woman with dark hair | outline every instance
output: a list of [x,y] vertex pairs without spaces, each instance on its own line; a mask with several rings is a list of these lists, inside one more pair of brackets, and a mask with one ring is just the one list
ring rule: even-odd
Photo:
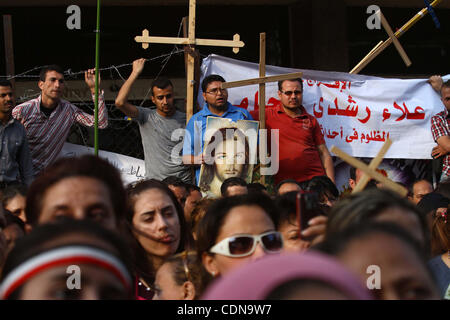
[[97,224],[87,220],[75,220],[67,218],[63,218],[55,222],[41,225],[33,229],[31,233],[19,239],[7,258],[1,276],[0,299],[17,300],[75,300],[132,299],[134,290],[133,275],[130,252],[126,244],[117,233],[104,228]]
[[433,220],[431,234],[431,256],[433,257],[428,263],[437,281],[441,297],[444,298],[447,291],[449,296],[445,298],[450,300],[450,225],[450,216],[449,212],[450,208],[445,211],[439,212],[434,212],[432,215]]
[[126,194],[119,171],[106,160],[92,155],[87,155],[76,158],[63,158],[58,160],[43,171],[32,183],[28,191],[25,210],[27,221],[31,226],[53,221],[63,216],[78,219],[89,219],[97,222],[108,229],[117,230],[121,227],[126,208]]
[[205,149],[205,164],[203,164],[203,170],[200,176],[200,189],[205,196],[217,197],[221,197],[221,185],[227,178],[234,177],[238,177],[247,181],[249,173],[250,152],[248,140],[242,131],[237,128],[220,128],[212,135],[210,140]]
[[231,270],[263,256],[268,253],[279,253],[283,247],[283,240],[281,234],[275,230],[276,222],[275,207],[271,199],[263,195],[242,195],[233,197],[228,197],[217,200],[211,205],[197,227],[197,244],[198,257],[202,262],[208,272],[214,277],[225,274]]
[[173,192],[163,183],[154,179],[139,181],[138,183],[127,186],[128,200],[128,208],[126,217],[127,225],[127,232],[130,239],[134,254],[134,259],[136,274],[138,281],[138,288],[137,297],[143,299],[151,299],[154,293],[152,288],[156,273],[166,259],[176,253],[183,251],[188,241],[189,237],[183,211]]
[[416,206],[406,199],[402,198],[390,191],[383,189],[374,188],[351,195],[340,200],[331,210],[328,215],[328,220],[326,230],[325,238],[338,233],[350,226],[372,221],[383,222],[392,222],[402,227],[410,233],[413,237],[419,241],[425,250],[429,253],[429,232],[427,228],[425,219]]

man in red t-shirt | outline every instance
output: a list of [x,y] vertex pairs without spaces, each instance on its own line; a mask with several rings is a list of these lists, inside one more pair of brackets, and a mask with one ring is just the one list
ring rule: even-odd
[[[279,151],[279,170],[275,177],[275,183],[290,178],[300,182],[308,180],[315,176],[326,175],[334,182],[335,181],[333,160],[326,146],[325,141],[318,122],[315,117],[307,113],[305,109],[302,105],[302,97],[303,89],[302,78],[280,81],[278,84],[279,89],[278,94],[282,104],[272,108],[266,109],[265,113],[266,121],[266,127],[269,131],[270,136],[270,129],[279,129],[279,139],[278,143]],[[259,119],[258,109],[251,114],[255,119]],[[276,150],[273,145],[271,150]]]

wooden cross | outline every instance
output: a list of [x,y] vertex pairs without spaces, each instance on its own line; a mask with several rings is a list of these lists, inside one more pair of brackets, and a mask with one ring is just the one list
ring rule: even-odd
[[[395,38],[396,40],[400,37],[428,13],[428,9],[429,8],[425,7],[406,23],[397,31],[392,36],[388,31],[389,37],[386,41],[381,41],[360,61],[349,73],[353,74],[357,74],[368,64],[385,49],[393,42],[396,43],[394,40]],[[380,11],[381,21],[386,31],[387,31],[386,26],[387,23]],[[430,6],[435,7],[443,0],[434,0]],[[401,54],[403,59],[405,57]],[[383,24],[383,19],[385,20]]]
[[386,19],[380,10],[375,13],[380,19],[383,27],[389,36],[389,39],[383,43],[382,41],[377,44],[361,61],[356,67],[349,72],[355,74],[359,73],[365,66],[392,43],[394,43],[395,46],[406,66],[409,67],[412,63],[405,51],[401,45]]
[[[144,29],[141,36],[136,36],[135,41],[142,44],[142,48],[146,49],[149,47],[149,43],[170,44],[188,45],[215,46],[232,47],[234,53],[238,53],[240,48],[244,46],[244,42],[240,41],[240,37],[239,34],[235,34],[232,40],[199,39],[196,39],[195,34],[195,14],[196,0],[189,0],[189,26],[188,31],[189,33],[187,38],[167,37],[159,37],[149,36],[149,30]],[[188,54],[187,77],[187,94],[186,117],[187,123],[193,114],[194,98],[194,79],[195,59],[192,53]]]
[[375,170],[379,165],[383,159],[384,155],[385,155],[393,142],[388,138],[377,155],[371,162],[368,166],[361,161],[349,155],[335,146],[331,147],[331,151],[340,158],[354,167],[364,172],[363,176],[355,188],[352,193],[358,192],[363,190],[367,184],[372,178],[376,180],[381,183],[388,188],[404,197],[406,197],[408,190],[404,187],[394,182]]
[[[289,80],[302,77],[302,72],[284,74],[280,75],[272,76],[265,76],[266,68],[266,63],[265,59],[266,55],[266,33],[260,33],[260,48],[259,71],[259,77],[255,78],[230,82],[225,82],[221,84],[221,87],[225,89],[258,84],[259,86],[259,115],[260,129],[265,129],[265,84],[269,82],[277,82],[283,80]],[[265,178],[262,174],[259,181],[265,186]]]

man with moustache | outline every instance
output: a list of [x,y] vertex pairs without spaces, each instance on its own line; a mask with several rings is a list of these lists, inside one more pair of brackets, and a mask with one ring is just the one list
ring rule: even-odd
[[176,110],[174,103],[174,88],[172,82],[168,79],[164,77],[159,77],[152,82],[151,86],[152,98],[152,102],[156,105],[156,109],[134,106],[128,102],[128,97],[132,86],[143,70],[145,62],[144,57],[133,62],[132,72],[127,80],[121,88],[115,102],[116,107],[128,116],[138,122],[141,135],[144,154],[146,173],[146,178],[152,178],[160,180],[170,177],[175,177],[182,180],[183,182],[188,183],[192,180],[190,169],[181,164],[181,155],[173,150],[181,142],[182,138],[176,139],[172,139],[173,134],[179,129],[184,129],[186,121],[186,117],[185,113]]
[[442,157],[443,157],[442,173],[439,182],[444,182],[450,180],[450,117],[449,113],[450,107],[450,79],[444,82],[440,76],[433,76],[428,80],[433,88],[440,93],[442,102],[444,107],[444,110],[438,113],[431,118],[431,129],[433,138],[437,145],[432,150],[432,157],[436,159]]
[[[50,65],[43,68],[40,73],[38,85],[42,93],[36,98],[23,103],[15,107],[12,112],[12,116],[23,124],[26,130],[31,154],[34,173],[35,176],[46,167],[58,158],[68,135],[71,127],[75,122],[84,126],[94,126],[95,120],[94,116],[84,112],[74,105],[65,100],[61,99],[65,86],[63,71],[58,65]],[[99,94],[98,127],[102,129],[107,127],[108,123],[108,119],[107,110],[104,102],[103,93]],[[85,81],[88,86],[94,101],[95,89],[95,69],[89,69],[85,74]]]
[[192,116],[186,127],[186,133],[184,138],[183,151],[183,163],[187,165],[192,165],[196,166],[196,180],[198,185],[200,172],[200,165],[205,162],[202,155],[204,144],[204,136],[206,131],[207,117],[210,116],[230,119],[234,122],[238,120],[254,120],[246,109],[234,106],[228,102],[228,93],[226,89],[221,89],[221,83],[226,82],[224,78],[219,75],[213,74],[204,78],[201,85],[205,102],[201,110]]
[[[278,94],[281,102],[278,106],[266,109],[265,115],[266,119],[266,128],[270,131],[273,129],[279,129],[279,172],[274,176],[276,184],[286,179],[293,179],[299,182],[309,180],[315,176],[327,175],[334,183],[335,179],[333,161],[326,146],[325,141],[317,120],[314,116],[308,114],[302,104],[303,85],[301,77],[297,79],[278,81]],[[251,113],[255,118],[259,118],[258,110]]]
[[25,129],[21,123],[12,117],[12,111],[15,104],[15,100],[12,86],[9,81],[3,80],[0,83],[0,190],[5,188],[9,185],[16,183],[20,183],[29,185],[31,183],[33,176],[32,163]]

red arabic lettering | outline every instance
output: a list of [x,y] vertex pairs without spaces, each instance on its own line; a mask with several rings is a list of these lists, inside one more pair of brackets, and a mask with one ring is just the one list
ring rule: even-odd
[[421,113],[421,111],[424,112],[423,108],[419,106],[416,107],[414,113],[410,113],[405,103],[403,103],[404,110],[401,106],[399,106],[394,100],[394,108],[398,109],[398,110],[402,111],[402,115],[394,121],[400,121],[406,118],[406,119],[413,120],[423,120],[425,117],[425,113]]
[[313,105],[313,112],[315,117],[317,118],[321,118],[323,115],[323,105],[322,107],[321,102],[323,102],[323,97],[321,97],[319,101],[318,107],[319,111],[319,112],[316,111],[315,106],[316,104]]
[[390,118],[391,114],[388,109],[389,108],[385,108],[383,111],[383,120],[382,120],[383,122],[388,119]]
[[371,113],[370,109],[366,106],[367,117],[363,119],[359,119],[357,120],[364,124],[367,123],[370,118],[371,114]]

